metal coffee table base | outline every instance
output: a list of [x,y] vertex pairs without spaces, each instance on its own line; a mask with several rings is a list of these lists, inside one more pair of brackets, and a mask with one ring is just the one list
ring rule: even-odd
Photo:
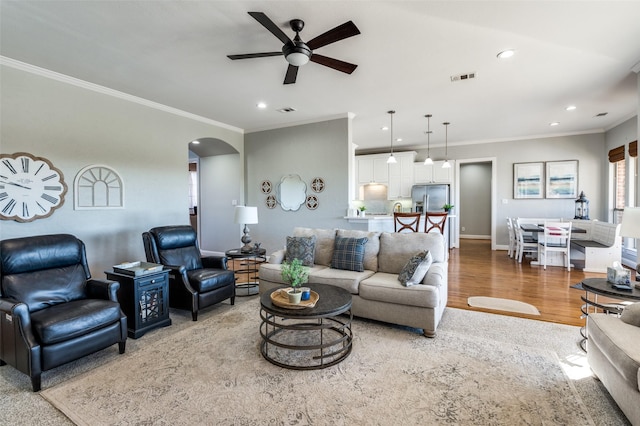
[[261,309],[260,314],[262,321],[260,328],[260,333],[262,338],[261,349],[263,357],[272,363],[281,367],[300,370],[322,369],[337,364],[351,354],[353,337],[351,327],[353,317],[350,309],[344,312],[342,316],[305,317],[304,319],[287,317],[273,314]]

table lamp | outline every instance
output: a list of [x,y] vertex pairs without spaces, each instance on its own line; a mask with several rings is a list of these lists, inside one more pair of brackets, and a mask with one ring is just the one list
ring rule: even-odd
[[245,253],[249,253],[253,251],[253,248],[250,244],[252,240],[249,234],[249,229],[247,224],[258,224],[258,214],[257,207],[239,206],[235,207],[234,221],[235,223],[244,225],[243,233],[243,237],[241,239],[242,243],[244,244],[241,249],[241,252]]
[[[624,237],[640,239],[640,207],[625,207],[623,214],[621,227],[620,230],[620,235]],[[639,277],[640,273],[640,263],[637,264],[636,271],[636,281],[640,281]]]

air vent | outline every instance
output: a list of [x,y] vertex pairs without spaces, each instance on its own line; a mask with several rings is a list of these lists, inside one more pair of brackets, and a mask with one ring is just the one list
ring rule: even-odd
[[598,113],[595,117],[602,117],[607,115],[609,113],[605,112],[600,112],[602,113]]
[[296,109],[291,107],[286,107],[276,110],[281,113],[288,113],[296,111]]
[[457,75],[451,76],[450,78],[452,82],[460,81],[465,80],[472,79],[476,77],[476,73],[474,72],[470,72],[472,73],[468,73]]

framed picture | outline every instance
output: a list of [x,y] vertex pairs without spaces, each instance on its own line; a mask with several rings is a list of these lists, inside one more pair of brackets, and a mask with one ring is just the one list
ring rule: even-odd
[[514,199],[532,199],[543,198],[544,166],[544,162],[533,162],[529,163],[514,163]]
[[578,178],[578,160],[571,160],[569,161],[562,161],[546,162],[546,198],[550,198],[554,199],[561,198],[577,198]]

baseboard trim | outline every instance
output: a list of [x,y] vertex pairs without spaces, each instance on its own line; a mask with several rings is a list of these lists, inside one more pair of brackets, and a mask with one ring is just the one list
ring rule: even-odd
[[466,234],[462,235],[462,233],[459,238],[462,239],[483,239],[490,240],[492,236],[488,235],[474,235]]

